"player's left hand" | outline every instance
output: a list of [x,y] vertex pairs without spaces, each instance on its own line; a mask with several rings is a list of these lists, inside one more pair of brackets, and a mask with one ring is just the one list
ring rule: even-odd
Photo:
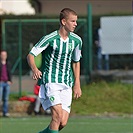
[[74,99],[77,99],[81,97],[82,93],[82,91],[79,85],[74,85],[73,89],[74,93]]

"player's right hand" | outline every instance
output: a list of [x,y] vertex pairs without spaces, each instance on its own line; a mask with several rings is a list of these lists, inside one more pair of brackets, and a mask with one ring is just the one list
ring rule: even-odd
[[39,70],[37,69],[33,71],[33,76],[32,77],[34,80],[41,79],[42,75],[42,72]]

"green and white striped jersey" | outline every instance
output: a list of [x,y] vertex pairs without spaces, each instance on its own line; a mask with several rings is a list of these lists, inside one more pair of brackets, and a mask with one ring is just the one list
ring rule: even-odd
[[74,33],[70,32],[68,38],[65,40],[62,39],[59,34],[58,31],[55,31],[41,38],[39,42],[31,49],[30,54],[32,54],[35,56],[39,55],[42,51],[42,74],[43,72],[42,80],[44,84],[47,83],[64,83],[69,86],[72,87],[73,83],[73,74],[71,64],[72,60],[76,62],[77,62],[80,60],[81,54],[82,41],[80,37]]

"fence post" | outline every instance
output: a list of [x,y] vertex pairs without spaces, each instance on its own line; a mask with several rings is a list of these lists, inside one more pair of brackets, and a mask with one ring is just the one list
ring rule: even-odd
[[22,23],[20,19],[19,22],[19,30],[18,28],[19,34],[19,40],[18,38],[19,42],[18,41],[19,48],[19,56],[20,60],[19,65],[19,97],[21,97],[22,85]]
[[3,19],[2,22],[2,49],[6,49],[6,42],[5,39],[6,41],[5,35],[6,37],[5,32],[5,23]]
[[[88,4],[88,50],[89,54],[88,52],[88,57],[89,67],[88,65],[89,69],[88,67],[89,71],[89,75],[92,76],[90,75],[92,71],[92,8],[91,4]],[[90,76],[89,78],[91,78]]]

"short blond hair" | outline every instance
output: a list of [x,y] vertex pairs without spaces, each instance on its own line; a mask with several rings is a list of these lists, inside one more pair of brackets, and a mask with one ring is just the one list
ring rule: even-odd
[[69,8],[65,8],[61,10],[60,15],[60,23],[62,24],[61,20],[62,22],[62,19],[66,19],[70,13],[76,16],[77,16],[77,13],[73,10]]

